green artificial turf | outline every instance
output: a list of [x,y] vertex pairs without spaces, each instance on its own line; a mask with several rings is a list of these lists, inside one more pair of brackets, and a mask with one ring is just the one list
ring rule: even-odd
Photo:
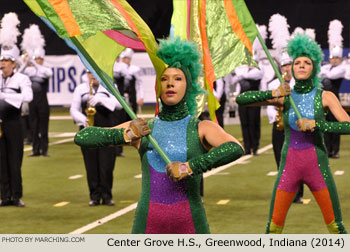
[[[23,161],[22,172],[24,193],[23,200],[26,205],[23,209],[11,206],[0,208],[1,221],[0,226],[0,233],[4,234],[13,233],[31,233],[35,234],[44,233],[69,233],[77,229],[137,202],[141,188],[141,179],[133,177],[141,173],[139,156],[136,150],[131,147],[124,147],[125,158],[117,158],[114,176],[113,197],[116,203],[113,207],[104,206],[88,207],[89,197],[85,171],[80,148],[72,142],[50,145],[49,150],[51,157],[27,157],[30,151],[25,152]],[[266,176],[268,172],[277,170],[271,148],[260,155],[252,157],[243,164],[238,164],[219,173],[206,178],[204,182],[204,204],[212,233],[256,233],[260,234],[265,232],[265,228],[268,218],[271,194],[276,176]],[[292,204],[287,217],[284,233],[328,233],[320,210],[306,185],[304,198],[311,199],[310,203],[306,205]],[[341,170],[345,171],[344,175],[335,177],[339,195],[345,226],[350,229],[350,171],[348,167],[350,160],[350,136],[342,136],[341,144],[340,159],[330,159],[331,171]],[[135,211],[131,211],[119,217],[86,232],[87,233],[130,233]],[[50,132],[74,132],[78,129],[71,120],[50,120]],[[262,122],[260,148],[271,144],[271,127],[264,116]],[[224,128],[231,134],[241,140],[241,132],[240,125],[231,125]],[[66,109],[53,109],[51,115],[69,115]],[[67,177],[80,174],[84,177],[72,181]],[[55,203],[70,202],[66,205],[61,207],[54,207]],[[49,138],[51,143],[71,137],[64,138]],[[153,108],[145,108],[142,113],[153,113]],[[221,205],[216,203],[221,200],[229,200],[227,204]]]

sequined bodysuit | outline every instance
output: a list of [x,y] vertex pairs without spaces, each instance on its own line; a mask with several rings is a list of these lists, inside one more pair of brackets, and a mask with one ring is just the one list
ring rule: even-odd
[[[209,228],[200,195],[200,175],[196,175],[192,178],[187,178],[175,183],[166,175],[165,170],[166,164],[146,138],[143,137],[139,151],[142,162],[142,190],[135,216],[132,233],[209,233]],[[164,121],[157,117],[149,123],[152,130],[152,135],[171,160],[186,161],[205,152],[200,141],[198,133],[198,126],[199,120],[190,115],[179,120],[173,121]]]
[[[286,215],[300,183],[304,183],[309,187],[321,209],[325,222],[330,233],[346,233],[342,220],[339,202],[336,187],[330,169],[322,132],[317,130],[313,132],[303,132],[299,131],[295,123],[297,117],[294,109],[290,106],[289,97],[285,97],[284,106],[284,116],[283,114],[284,125],[290,126],[285,128],[285,139],[282,151],[279,173],[274,188],[271,204],[269,221],[267,227],[266,233],[281,233],[285,222]],[[324,120],[325,114],[322,104],[322,89],[313,88],[310,92],[304,93],[298,93],[293,89],[292,96],[303,118],[319,120]]]

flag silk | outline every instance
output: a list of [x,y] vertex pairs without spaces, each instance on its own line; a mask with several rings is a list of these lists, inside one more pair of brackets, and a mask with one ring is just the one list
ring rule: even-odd
[[77,0],[24,0],[31,10],[38,16],[53,30],[71,47],[77,52],[84,64],[102,84],[106,84],[99,77],[98,70],[106,77],[107,75],[109,80],[113,81],[113,66],[118,55],[127,47],[138,50],[144,50],[148,53],[157,73],[157,80],[166,67],[165,63],[156,56],[157,48],[157,44],[151,31],[147,25],[139,16],[131,6],[124,0],[101,0],[97,1]]
[[[174,11],[171,22],[172,24],[172,35],[193,41],[198,45],[203,55],[204,78],[202,84],[203,88],[207,90],[207,97],[208,107],[211,119],[215,122],[215,110],[220,106],[213,93],[213,85],[214,81],[228,74],[240,65],[258,66],[252,58],[252,46],[258,32],[254,21],[244,1],[242,0],[185,0],[183,1],[173,0],[173,5]],[[201,98],[197,98],[200,101],[198,111],[204,106],[205,99]]]

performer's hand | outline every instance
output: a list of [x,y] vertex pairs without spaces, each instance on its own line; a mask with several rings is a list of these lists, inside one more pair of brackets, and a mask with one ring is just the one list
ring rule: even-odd
[[315,125],[315,120],[311,120],[306,118],[302,118],[296,121],[297,128],[298,126],[299,131],[309,131],[313,132],[315,128],[316,124]]
[[142,107],[144,103],[144,99],[142,98],[140,98],[137,102],[138,106],[141,107]]
[[148,125],[147,124],[146,120],[145,120],[141,118],[136,118],[130,122],[129,126],[124,132],[124,138],[126,142],[129,142],[137,140],[151,133],[151,131]]
[[85,121],[84,121],[82,126],[85,127],[83,128],[89,127],[88,120],[86,117]]
[[166,167],[166,172],[169,177],[175,182],[176,182],[184,178],[192,175],[193,174],[192,170],[189,166],[188,162],[185,163],[177,161],[176,161],[169,163]]
[[91,106],[95,107],[99,102],[100,104],[100,100],[99,97],[95,96],[90,96],[88,99],[90,100],[88,101],[90,106]]
[[276,89],[272,90],[272,96],[275,97],[283,97],[291,94],[291,89],[288,83],[284,82],[285,83],[281,83],[279,87]]

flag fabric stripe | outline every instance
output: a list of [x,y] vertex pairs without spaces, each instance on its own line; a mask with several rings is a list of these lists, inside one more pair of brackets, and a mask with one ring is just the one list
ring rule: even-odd
[[[101,69],[113,80],[113,66],[115,61],[117,57],[125,48],[124,46],[118,44],[111,38],[106,35],[102,32],[98,32],[98,33],[84,40],[83,40],[81,36],[75,36],[84,47],[85,49],[94,60]],[[113,62],[113,64],[110,63]]]
[[242,41],[245,46],[250,52],[252,55],[252,44],[248,38],[242,26],[238,17],[234,6],[232,2],[233,1],[224,1],[224,3],[226,11],[228,18],[233,30],[241,41]]
[[199,26],[201,34],[202,47],[203,53],[203,60],[205,75],[204,81],[206,89],[208,92],[207,98],[209,114],[212,121],[217,121],[215,112],[220,106],[216,98],[213,93],[213,89],[214,89],[213,85],[216,78],[210,52],[209,44],[207,36],[207,32],[206,23],[207,23],[206,16],[206,0],[201,0],[203,1],[199,1],[199,9],[200,13],[199,18]]
[[174,37],[179,37],[182,39],[186,39],[187,35],[188,25],[188,4],[184,1],[173,1],[173,13],[171,21],[173,32],[174,30]]
[[257,35],[257,30],[256,25],[244,1],[240,0],[232,0],[232,2],[239,20],[243,28],[246,35],[251,43],[252,45]]
[[[45,13],[45,17],[52,23],[55,29],[55,30],[60,37],[69,37],[69,33],[67,31],[60,18],[55,11],[48,1],[42,0],[37,0],[37,2],[40,6],[42,11]],[[29,5],[33,4],[31,2],[33,1],[27,1],[26,3]]]
[[24,1],[31,10],[32,11],[38,16],[41,16],[46,17],[46,16],[41,7],[38,3],[37,1],[31,0],[24,0]]
[[145,51],[145,49],[141,41],[131,38],[118,31],[110,30],[106,30],[108,31],[104,31],[103,33],[115,41],[119,44],[123,46],[131,48],[135,50],[140,50]]
[[115,0],[111,0],[111,3],[115,6],[125,19],[130,27],[137,35],[140,40],[145,44],[146,50],[151,51],[151,50],[148,46],[143,40],[137,26],[135,24],[132,19],[126,11],[124,10],[123,6],[119,2]]
[[119,11],[115,7],[109,0],[101,0],[97,1],[85,0],[70,0],[69,3],[70,8],[75,18],[76,22],[79,26],[82,33],[83,40],[96,34],[97,32],[109,30],[129,30],[133,37],[134,35],[126,21]]
[[82,33],[73,15],[69,6],[68,2],[64,0],[48,0],[48,1],[57,14],[59,18],[60,18],[70,37],[76,36],[77,35],[81,35]]
[[206,0],[202,0],[200,3],[200,28],[202,41],[203,53],[203,60],[204,64],[205,76],[209,84],[210,90],[213,90],[213,83],[216,79],[214,71],[214,67],[212,63],[210,53],[206,30]]
[[190,21],[191,13],[191,0],[187,0],[187,37],[188,41],[190,38],[190,34],[191,28],[190,30],[191,19]]

